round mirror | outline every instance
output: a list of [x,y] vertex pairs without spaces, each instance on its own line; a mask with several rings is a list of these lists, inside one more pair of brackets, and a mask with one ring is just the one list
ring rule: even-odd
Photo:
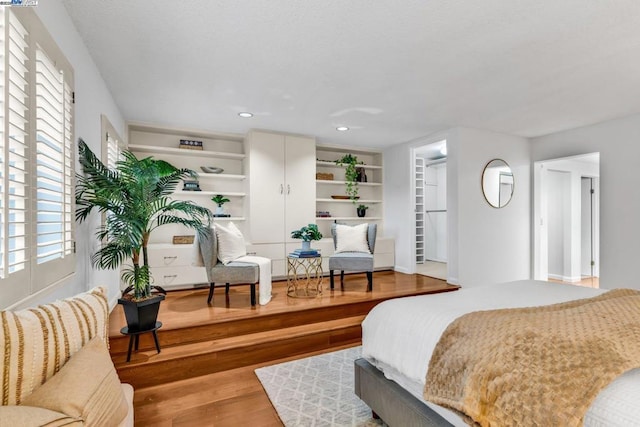
[[482,186],[484,197],[491,206],[497,208],[501,208],[507,205],[512,198],[514,187],[514,179],[512,171],[508,164],[503,159],[492,159],[485,167],[482,176]]

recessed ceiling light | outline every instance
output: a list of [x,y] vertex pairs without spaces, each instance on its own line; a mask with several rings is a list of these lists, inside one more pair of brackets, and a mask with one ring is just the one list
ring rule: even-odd
[[239,116],[245,118],[249,118],[253,117],[253,114],[249,112],[242,112],[238,113]]
[[338,131],[348,131],[349,129],[349,127],[344,126],[340,126],[335,129]]

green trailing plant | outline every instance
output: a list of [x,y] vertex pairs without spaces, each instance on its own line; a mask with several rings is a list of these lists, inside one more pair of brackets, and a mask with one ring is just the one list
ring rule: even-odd
[[345,155],[339,159],[335,161],[338,166],[345,166],[345,171],[346,193],[349,197],[351,201],[355,204],[357,199],[359,189],[357,180],[358,174],[357,168],[356,166],[358,163],[357,157],[349,153]]
[[291,231],[291,237],[295,239],[301,239],[304,241],[320,240],[323,236],[318,229],[318,226],[315,224],[309,224],[306,226],[304,226],[298,230]]
[[94,209],[105,214],[105,220],[96,233],[96,237],[102,242],[102,246],[92,257],[93,266],[104,269],[115,269],[131,258],[132,267],[123,270],[121,278],[128,286],[123,293],[127,293],[133,290],[133,300],[145,299],[151,295],[151,275],[149,269],[147,247],[151,232],[157,228],[167,224],[180,224],[202,233],[212,220],[210,211],[189,201],[172,200],[170,196],[183,179],[197,176],[195,172],[189,169],[178,169],[167,162],[150,157],[138,159],[129,151],[122,151],[122,159],[117,162],[114,169],[110,169],[100,161],[81,138],[79,144],[79,161],[84,174],[76,174],[76,220],[83,223]]
[[222,207],[224,203],[226,203],[230,201],[231,200],[227,198],[222,195],[219,194],[211,198],[212,201],[217,204],[218,207]]

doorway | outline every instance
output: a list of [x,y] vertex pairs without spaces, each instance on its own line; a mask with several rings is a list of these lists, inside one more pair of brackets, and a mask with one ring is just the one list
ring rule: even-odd
[[446,140],[436,142],[417,147],[413,150],[414,178],[415,245],[415,271],[419,274],[445,280],[447,279],[447,222],[446,193],[447,153]]
[[534,279],[575,284],[592,287],[599,287],[599,152],[577,156],[536,162],[534,168]]

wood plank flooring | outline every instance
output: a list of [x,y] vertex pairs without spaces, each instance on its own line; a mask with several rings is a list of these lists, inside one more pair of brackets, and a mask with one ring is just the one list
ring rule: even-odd
[[374,273],[374,290],[366,293],[366,278],[364,274],[346,275],[344,290],[340,290],[339,279],[334,292],[329,291],[326,278],[322,296],[311,299],[294,299],[286,296],[286,282],[273,282],[273,300],[266,306],[249,307],[249,286],[232,287],[227,297],[223,288],[217,289],[212,306],[206,304],[208,289],[170,292],[161,306],[159,318],[165,325],[158,332],[163,352],[156,354],[150,334],[142,335],[139,352],[134,353],[130,363],[125,362],[127,338],[120,335],[119,330],[125,323],[121,308],[116,308],[110,317],[110,337],[112,357],[122,381],[133,383],[135,388],[134,402],[136,426],[278,426],[282,424],[254,372],[259,367],[358,345],[361,339],[361,321],[369,310],[378,303],[391,298],[456,290],[456,286],[447,285],[444,281],[423,276],[384,271]]

